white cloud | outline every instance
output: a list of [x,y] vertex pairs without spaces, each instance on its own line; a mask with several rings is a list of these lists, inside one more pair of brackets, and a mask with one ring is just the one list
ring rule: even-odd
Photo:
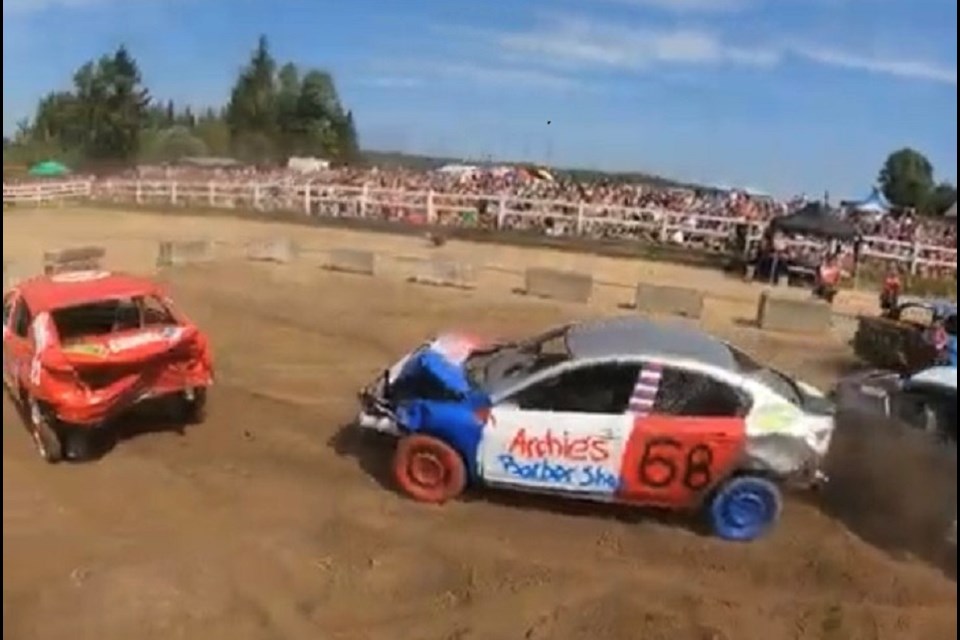
[[470,63],[437,63],[427,70],[433,74],[478,84],[507,87],[519,87],[552,90],[564,90],[584,88],[583,84],[579,81],[562,75],[526,68],[490,66]]
[[3,14],[20,14],[33,13],[49,9],[62,8],[81,8],[107,4],[115,0],[3,0]]
[[757,3],[753,0],[604,0],[609,3],[655,9],[677,13],[725,13],[738,11],[751,7]]
[[[584,67],[605,67],[624,70],[642,70],[658,66],[679,66],[730,65],[764,68],[776,67],[789,54],[820,65],[920,81],[957,85],[956,65],[906,58],[881,57],[792,42],[781,38],[779,44],[742,46],[709,31],[689,28],[661,29],[596,21],[568,16],[553,17],[531,30],[498,34],[493,37],[505,52],[539,57],[545,63]],[[692,3],[699,0],[677,0]]]
[[568,17],[551,19],[546,26],[529,31],[503,34],[498,37],[500,45],[508,50],[521,51],[567,62],[631,69],[641,69],[660,64],[733,64],[753,66],[769,66],[778,63],[780,53],[773,49],[742,47],[725,43],[718,37],[708,32],[694,29],[654,29],[619,25]]
[[360,84],[377,88],[392,89],[414,88],[423,84],[423,79],[418,77],[410,76],[377,76],[366,78],[360,80]]
[[510,65],[479,63],[468,61],[443,61],[416,59],[394,59],[377,62],[374,67],[379,73],[363,83],[387,88],[404,88],[426,84],[436,79],[454,80],[458,83],[512,88],[517,87],[558,91],[578,89],[583,90],[589,89],[588,85],[577,79],[561,74],[531,68],[521,65]]
[[809,46],[796,46],[791,50],[798,56],[820,64],[852,70],[916,80],[926,81],[957,86],[957,66],[950,66],[934,62],[920,60],[884,58],[858,54],[823,47]]

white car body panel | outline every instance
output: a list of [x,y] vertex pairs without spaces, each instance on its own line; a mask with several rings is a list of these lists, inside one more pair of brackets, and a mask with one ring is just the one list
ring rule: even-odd
[[624,448],[634,423],[634,416],[627,414],[593,414],[522,410],[509,404],[495,406],[484,432],[478,452],[480,475],[490,484],[582,494],[611,495],[618,489]]
[[[483,432],[477,455],[479,473],[487,483],[531,490],[561,491],[600,497],[613,494],[620,474],[624,447],[638,417],[630,412],[617,415],[528,411],[517,408],[509,399],[521,390],[569,369],[609,362],[605,360],[576,359],[540,371],[494,397],[491,418]],[[651,355],[638,359],[627,357],[620,361],[653,363],[700,373],[735,387],[751,400],[751,407],[745,418],[745,457],[760,463],[769,471],[785,476],[802,472],[811,458],[821,458],[828,450],[834,425],[833,417],[810,414],[777,393],[761,381],[742,374],[696,361],[656,357]],[[521,430],[529,441],[542,442],[565,442],[605,442],[606,455],[599,459],[572,460],[547,446],[542,447],[543,455],[531,461],[527,455],[520,463],[514,441]],[[461,362],[475,343],[460,336],[444,336],[426,344],[455,362]],[[396,435],[402,433],[392,418],[361,413],[358,420],[361,426]],[[388,372],[390,383],[395,380],[414,351],[395,362]],[[823,396],[820,391],[805,383],[798,383],[807,394]]]

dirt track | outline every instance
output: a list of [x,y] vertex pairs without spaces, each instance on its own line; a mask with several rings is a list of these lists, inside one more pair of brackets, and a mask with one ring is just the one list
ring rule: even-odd
[[[918,561],[898,560],[865,543],[809,504],[791,501],[779,530],[767,540],[744,546],[724,544],[673,524],[613,510],[486,494],[435,509],[401,499],[382,484],[388,446],[344,429],[354,411],[353,393],[386,363],[434,329],[453,326],[514,335],[580,314],[610,313],[612,307],[586,309],[531,302],[499,290],[460,294],[405,284],[400,277],[373,279],[324,273],[314,266],[278,267],[253,266],[227,260],[215,266],[180,270],[167,274],[180,304],[213,335],[220,374],[208,422],[182,436],[167,432],[146,433],[124,441],[104,459],[91,465],[47,467],[38,460],[9,402],[3,404],[3,637],[25,639],[252,638],[466,640],[621,638],[633,640],[954,639],[957,632],[957,585]],[[67,211],[4,216],[4,257],[34,267],[41,248],[104,239],[116,265],[145,269],[156,254],[151,238],[217,234],[225,240],[291,231],[222,220],[177,220],[174,230],[159,217]],[[711,326],[756,352],[818,383],[827,384],[847,353],[840,343],[771,339],[731,321],[743,308],[734,302],[710,307]],[[396,253],[423,251],[415,240],[367,235],[362,242]],[[359,235],[312,230],[298,234],[317,247],[358,241]],[[728,284],[685,270],[676,275],[717,290]],[[634,267],[654,279],[671,277],[665,265]],[[551,259],[524,252],[503,257],[505,262]],[[741,283],[729,283],[732,299],[742,292]],[[467,244],[449,250],[470,253]]]

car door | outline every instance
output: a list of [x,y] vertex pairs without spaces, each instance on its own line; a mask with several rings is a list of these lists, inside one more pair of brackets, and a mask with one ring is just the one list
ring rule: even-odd
[[650,506],[679,507],[694,506],[715,485],[729,475],[739,460],[745,441],[745,417],[751,403],[745,392],[706,372],[675,366],[661,366],[652,363],[644,367],[646,381],[638,379],[638,390],[648,400],[646,404],[635,405],[636,417],[623,457],[621,497],[626,500]]
[[31,355],[31,345],[29,339],[31,316],[30,312],[23,300],[14,295],[9,298],[10,309],[8,318],[8,300],[4,299],[4,313],[5,319],[3,335],[3,362],[5,383],[12,389],[16,389],[21,377],[28,375]]
[[621,460],[625,437],[632,426],[633,418],[627,409],[639,366],[629,364],[601,363],[569,368],[551,374],[509,396],[493,408],[483,435],[480,450],[480,472],[485,482],[495,485],[507,485],[542,491],[555,491],[595,498],[612,497],[619,488]]

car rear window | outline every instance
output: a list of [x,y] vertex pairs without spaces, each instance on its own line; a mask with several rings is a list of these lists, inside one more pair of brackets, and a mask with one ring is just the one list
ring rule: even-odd
[[151,326],[177,323],[163,303],[152,297],[136,297],[92,302],[56,310],[51,314],[61,342],[66,343],[84,338],[140,329]]

